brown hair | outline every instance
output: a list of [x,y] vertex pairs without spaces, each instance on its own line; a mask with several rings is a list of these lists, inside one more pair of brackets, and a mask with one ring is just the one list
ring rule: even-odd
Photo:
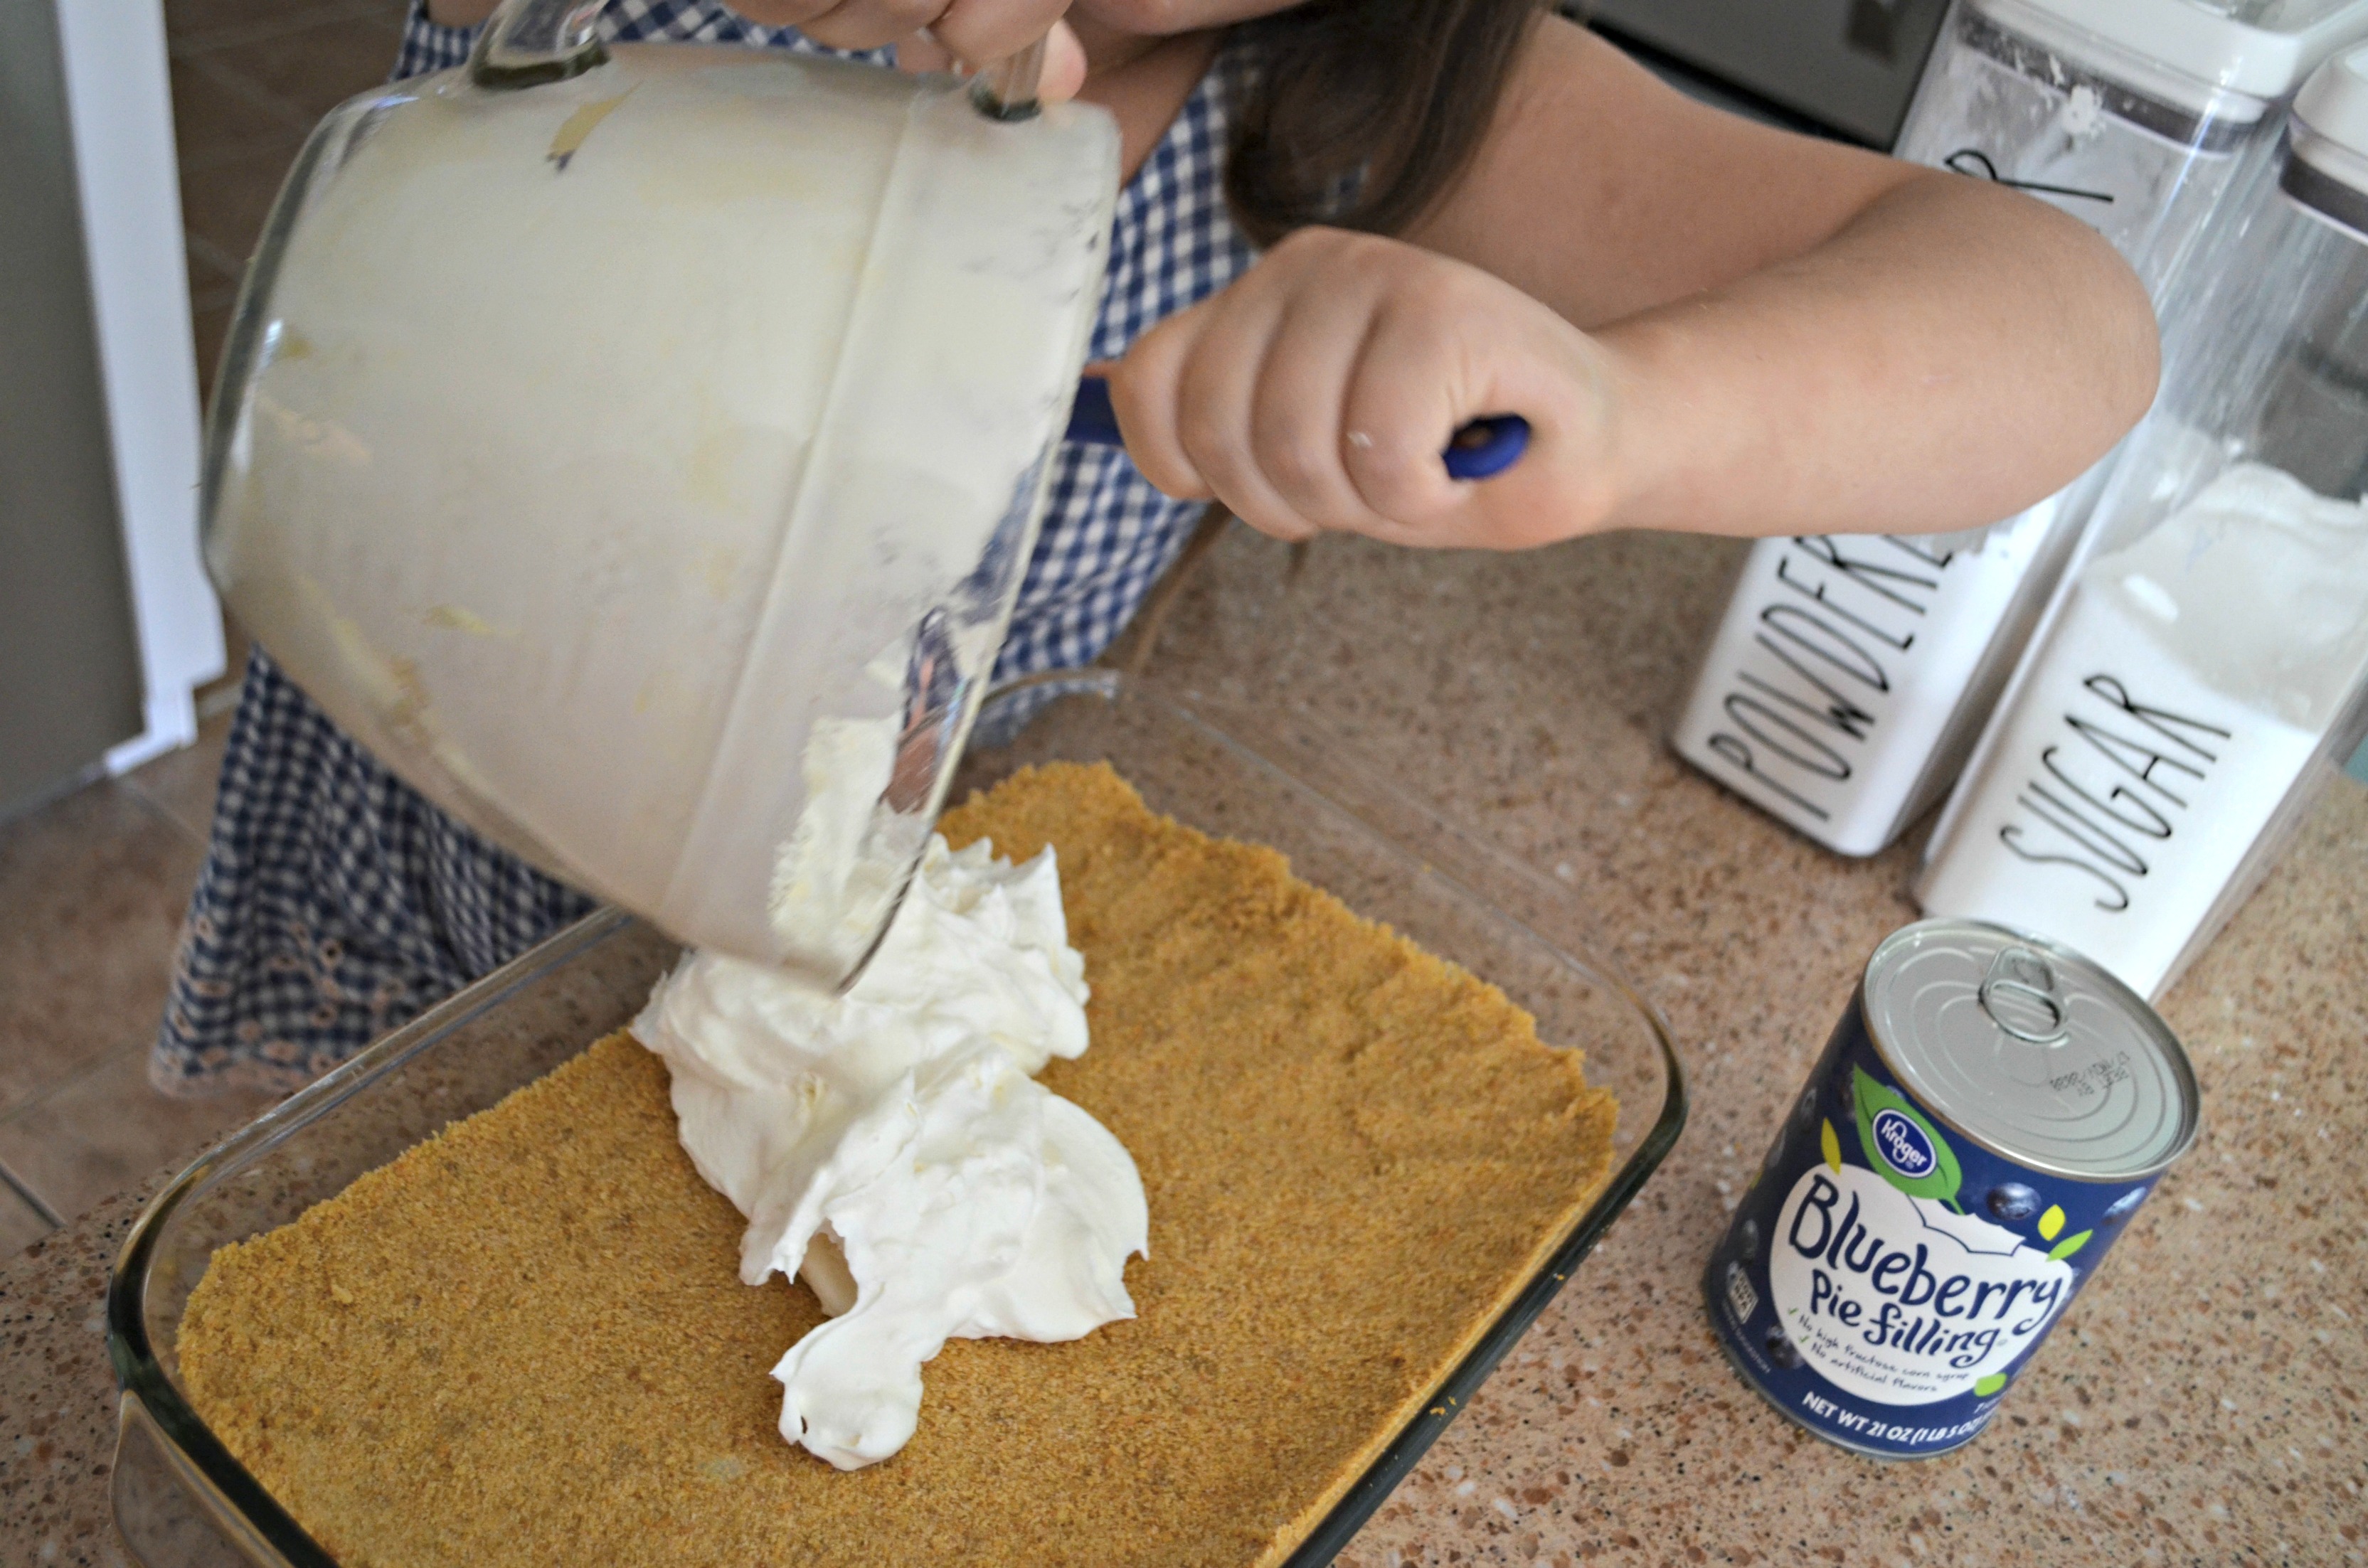
[[1268,246],[1294,228],[1318,222],[1385,234],[1401,233],[1424,215],[1475,154],[1491,123],[1514,61],[1543,6],[1539,0],[1310,0],[1247,27],[1258,48],[1259,70],[1233,132],[1225,177],[1225,194],[1237,223],[1255,243]]

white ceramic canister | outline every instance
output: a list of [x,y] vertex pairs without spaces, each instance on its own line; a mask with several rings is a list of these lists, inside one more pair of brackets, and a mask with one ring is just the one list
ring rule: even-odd
[[2158,996],[2208,941],[2266,871],[2283,835],[2368,726],[2368,51],[2324,66],[2298,99],[2276,181],[2221,248],[2191,372],[2169,384],[2097,506],[2097,550],[2078,570],[1992,722],[1936,831],[1916,892],[1928,912],[2018,923],[2080,947],[2140,993]]
[[[1016,124],[978,113],[962,85],[769,50],[598,43],[593,6],[512,0],[465,68],[372,91],[332,112],[308,143],[278,201],[237,310],[210,428],[204,505],[208,563],[239,620],[315,701],[428,798],[545,870],[652,918],[678,938],[841,983],[884,929],[927,835],[1008,620],[1096,307],[1117,179],[1116,128],[1099,109],[1059,105]],[[519,42],[539,17],[573,32]]]
[[[2112,459],[2083,481],[1991,528],[1941,540],[1875,535],[1765,540],[1751,550],[1671,735],[1675,749],[1699,768],[1829,848],[1855,856],[1881,851],[1941,795],[1957,773],[2076,546]],[[2275,144],[2280,106],[2320,59],[2368,28],[2368,3],[2340,0],[2213,8],[2192,0],[1961,0],[1930,60],[1896,149],[1904,158],[2021,187],[2097,227],[2142,275],[2169,323],[2183,315],[2177,283],[2214,215],[2257,183]]]

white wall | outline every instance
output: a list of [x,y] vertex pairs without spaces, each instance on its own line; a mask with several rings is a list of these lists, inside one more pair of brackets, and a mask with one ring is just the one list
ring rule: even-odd
[[107,764],[116,772],[195,739],[193,688],[222,673],[224,655],[217,602],[199,562],[197,524],[200,412],[187,288],[165,25],[161,0],[57,0],[58,19],[113,457],[145,688],[145,733],[109,751]]

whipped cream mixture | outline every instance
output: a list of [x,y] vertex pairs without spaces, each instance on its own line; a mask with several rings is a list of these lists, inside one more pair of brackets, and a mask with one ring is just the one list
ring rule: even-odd
[[921,1368],[951,1336],[1073,1340],[1135,1312],[1121,1278],[1128,1256],[1147,1253],[1147,1210],[1140,1177],[1127,1150],[1088,1113],[1032,1080],[1053,1056],[1076,1058],[1088,1045],[1083,959],[1068,943],[1053,849],[1016,868],[981,841],[957,853],[933,835],[895,922],[858,983],[836,998],[777,971],[708,952],[690,952],[657,987],[632,1032],[668,1063],[681,1141],[701,1176],[747,1216],[740,1275],[756,1286],[776,1270],[803,1278],[832,1317],[790,1347],[772,1373],[785,1387],[781,1433],[842,1470],[892,1456],[914,1435],[922,1394]]
[[[914,862],[931,824],[928,817],[902,818],[884,802],[894,766],[900,725],[896,718],[857,719],[817,717],[803,749],[802,771],[807,799],[790,839],[778,849],[768,903],[771,926],[790,952],[825,958],[836,973],[852,972],[879,932],[886,911],[901,890],[898,880]],[[877,659],[868,672],[886,692],[894,690],[894,676],[880,676]]]

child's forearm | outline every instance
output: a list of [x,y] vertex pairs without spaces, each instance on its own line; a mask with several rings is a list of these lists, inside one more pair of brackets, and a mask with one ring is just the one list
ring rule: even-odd
[[2072,480],[2142,415],[2153,395],[2157,364],[2153,314],[2136,279],[2093,232],[2034,200],[1937,172],[1904,179],[1820,246],[1719,288],[1601,328],[1596,335],[1618,368],[1611,506],[1600,523],[1736,534],[1925,531],[1975,526],[2011,515]]

